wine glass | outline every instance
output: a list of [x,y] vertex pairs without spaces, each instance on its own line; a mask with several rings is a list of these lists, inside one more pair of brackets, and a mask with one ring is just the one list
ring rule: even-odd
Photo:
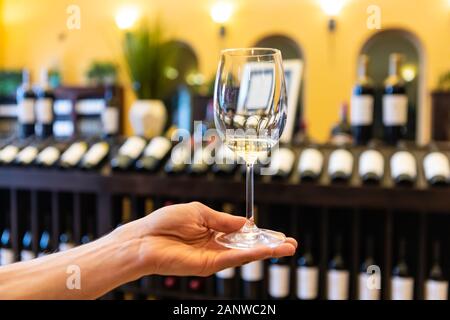
[[253,168],[256,161],[267,156],[272,148],[277,144],[285,125],[287,105],[286,96],[286,88],[281,54],[279,50],[267,48],[243,48],[222,50],[216,77],[214,93],[214,120],[217,131],[224,144],[246,162],[246,214],[247,222],[239,231],[228,234],[219,233],[216,237],[216,241],[223,246],[231,248],[246,249],[262,246],[277,247],[285,241],[285,235],[279,232],[258,228],[254,221],[254,197]]

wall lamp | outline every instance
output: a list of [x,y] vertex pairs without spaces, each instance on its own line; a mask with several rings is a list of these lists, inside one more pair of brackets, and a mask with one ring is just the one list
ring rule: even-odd
[[218,24],[220,25],[219,34],[220,38],[224,38],[226,34],[226,23],[228,22],[232,15],[233,11],[233,6],[231,2],[223,0],[220,0],[215,2],[212,6],[210,11],[210,15],[213,21]]

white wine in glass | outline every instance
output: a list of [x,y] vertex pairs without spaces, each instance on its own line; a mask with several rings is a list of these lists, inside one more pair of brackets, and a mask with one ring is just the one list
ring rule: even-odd
[[261,246],[277,247],[285,241],[285,234],[278,232],[259,228],[254,224],[253,166],[257,160],[266,157],[272,148],[277,144],[285,126],[287,105],[286,96],[286,88],[281,54],[279,50],[267,48],[244,48],[242,49],[229,49],[222,51],[215,82],[214,99],[214,118],[216,128],[225,145],[245,161],[246,165],[246,213],[247,221],[240,231],[229,234],[217,234],[216,241],[222,245],[231,248],[246,249]]

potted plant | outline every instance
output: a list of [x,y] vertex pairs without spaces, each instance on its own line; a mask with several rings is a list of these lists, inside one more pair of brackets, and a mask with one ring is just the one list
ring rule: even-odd
[[117,66],[111,62],[105,61],[94,61],[90,65],[86,73],[86,76],[90,84],[95,86],[106,85],[111,85],[116,82],[117,70]]
[[137,97],[130,110],[130,119],[132,127],[136,134],[149,138],[160,135],[164,129],[166,125],[168,115],[163,100],[171,90],[172,82],[167,76],[167,72],[174,63],[176,55],[176,49],[168,44],[170,43],[164,38],[160,24],[157,23],[150,29],[143,25],[138,29],[134,31],[127,32],[125,36],[124,47],[124,55],[132,83],[133,89]]

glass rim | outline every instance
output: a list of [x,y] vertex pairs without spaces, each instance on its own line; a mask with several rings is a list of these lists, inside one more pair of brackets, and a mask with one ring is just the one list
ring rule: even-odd
[[[279,49],[262,47],[250,47],[244,48],[232,48],[221,50],[221,55],[235,56],[250,57],[259,57],[272,56],[281,55],[281,51]],[[241,54],[241,53],[245,53],[246,54]]]

